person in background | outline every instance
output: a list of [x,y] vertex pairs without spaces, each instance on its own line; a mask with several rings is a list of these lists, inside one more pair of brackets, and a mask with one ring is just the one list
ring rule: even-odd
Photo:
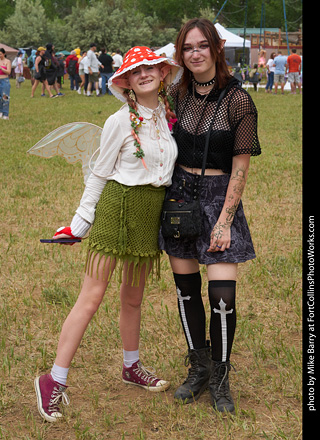
[[[64,72],[64,63],[60,64],[60,62],[54,51],[52,53],[52,59],[54,63],[56,71],[56,75],[55,80],[53,87],[56,91],[57,92],[57,96],[65,96],[65,94],[61,92],[61,74],[63,78]],[[60,75],[60,84],[58,81],[58,75]]]
[[239,66],[238,65],[235,69],[234,74],[233,72],[233,77],[237,79],[241,85],[243,84],[244,80],[242,75],[241,70]]
[[262,49],[258,54],[259,57],[258,62],[258,67],[261,68],[265,68],[266,64],[266,51]]
[[[53,95],[47,80],[47,68],[46,70],[47,59],[45,55],[47,49],[41,46],[37,49],[35,63],[35,72],[34,79],[35,79],[31,92],[31,98],[35,97],[34,96],[35,91],[40,82],[41,82],[49,94],[50,99],[51,98],[55,98],[59,96],[57,94]],[[43,92],[42,94],[44,96],[45,96]]]
[[84,90],[83,94],[84,93],[85,95],[87,91],[88,79],[87,59],[87,51],[83,51],[79,59],[79,76],[81,80],[78,90],[77,89],[78,94],[81,94],[82,87]]
[[70,83],[70,90],[76,90],[78,91],[80,83],[79,70],[79,61],[75,51],[73,49],[70,54],[66,59],[66,70],[69,75]]
[[[100,75],[102,80],[101,83],[101,95],[105,95],[107,91],[106,85],[111,77],[113,73],[113,58],[107,53],[105,48],[101,48],[101,53],[98,59],[103,66],[104,67],[100,67]],[[112,94],[108,89],[108,94]]]
[[47,80],[49,87],[54,89],[56,92],[56,96],[61,97],[59,96],[64,96],[64,95],[59,89],[57,81],[58,62],[55,56],[55,48],[53,44],[49,42],[46,46],[45,59],[45,67]]
[[20,89],[19,88],[21,87],[21,83],[19,80],[19,78],[23,77],[23,62],[22,58],[23,56],[23,52],[19,51],[17,54],[16,62],[16,66],[14,70],[16,79],[16,88]]
[[250,70],[249,75],[250,80],[248,81],[252,82],[254,89],[254,91],[257,91],[258,83],[260,80],[260,75],[258,71],[258,64],[255,63],[253,67],[254,68]]
[[114,72],[118,70],[121,66],[123,61],[123,57],[122,57],[120,49],[117,49],[115,55],[113,55],[113,62],[114,60],[113,68]]
[[59,53],[57,56],[57,61],[58,65],[57,72],[57,81],[59,89],[60,91],[62,88],[62,86],[64,83],[65,66],[64,59],[64,55],[63,53]]
[[294,47],[291,51],[292,53],[287,57],[286,71],[288,74],[288,80],[291,86],[291,92],[292,94],[296,94],[296,88],[297,86],[301,95],[302,92],[301,85],[301,81],[300,77],[301,73],[301,65],[302,61],[300,55],[296,54],[296,50]]
[[81,57],[81,50],[78,46],[78,48],[75,48],[74,51],[79,61]]
[[8,120],[9,118],[10,91],[11,87],[9,79],[11,72],[11,63],[9,59],[7,59],[5,49],[0,47],[0,119]]
[[91,96],[92,86],[93,85],[95,89],[96,93],[96,96],[99,96],[99,69],[104,67],[101,62],[97,59],[97,57],[95,53],[97,48],[95,43],[91,43],[90,45],[90,49],[87,53],[87,58],[89,75],[87,93],[87,97]]
[[274,60],[276,54],[274,53],[275,52],[271,53],[270,57],[266,65],[267,71],[267,82],[265,90],[266,93],[271,93],[272,91],[273,86],[274,82],[274,73],[275,69]]
[[274,81],[275,89],[274,94],[277,94],[278,88],[279,83],[280,83],[281,91],[282,96],[284,93],[285,80],[285,76],[287,57],[283,55],[281,51],[279,51],[277,56],[274,59],[274,64],[275,68],[274,75]]
[[34,78],[35,72],[35,68],[36,50],[34,49],[32,49],[31,53],[27,60],[27,65],[30,71],[31,81],[31,85],[33,85],[35,80]]

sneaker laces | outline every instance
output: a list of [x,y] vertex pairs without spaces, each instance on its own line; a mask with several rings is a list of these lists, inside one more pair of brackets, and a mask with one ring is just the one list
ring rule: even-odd
[[59,403],[62,402],[64,406],[65,406],[69,405],[70,401],[68,396],[65,392],[61,392],[58,388],[54,387],[51,396],[49,403],[49,410],[52,412],[59,412]]
[[151,367],[146,368],[140,363],[142,362],[138,362],[137,367],[132,370],[137,374],[137,376],[141,378],[145,381],[149,383],[150,382],[152,382],[158,379],[155,374],[155,371],[150,371],[148,368],[153,368]]

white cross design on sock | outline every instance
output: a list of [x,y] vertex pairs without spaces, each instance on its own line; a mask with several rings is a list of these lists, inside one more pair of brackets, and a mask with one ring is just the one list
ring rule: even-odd
[[220,310],[215,308],[212,310],[216,313],[219,313],[221,316],[221,321],[222,341],[222,362],[226,362],[227,350],[227,329],[226,316],[227,314],[231,314],[233,311],[233,309],[227,311],[225,307],[226,307],[226,302],[225,304],[221,297],[219,304],[220,308]]

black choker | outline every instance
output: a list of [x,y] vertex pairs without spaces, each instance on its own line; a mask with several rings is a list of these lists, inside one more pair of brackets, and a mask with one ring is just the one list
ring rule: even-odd
[[196,86],[201,87],[206,87],[210,86],[214,84],[216,79],[215,77],[209,81],[204,83],[198,82],[193,76],[192,80]]

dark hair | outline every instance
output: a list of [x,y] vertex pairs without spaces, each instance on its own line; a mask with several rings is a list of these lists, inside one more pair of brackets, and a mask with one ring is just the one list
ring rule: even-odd
[[226,86],[231,76],[226,62],[224,49],[221,49],[222,40],[219,35],[214,25],[210,20],[201,18],[194,18],[185,23],[180,30],[176,39],[175,46],[176,51],[175,60],[185,69],[181,81],[181,88],[186,91],[188,84],[191,79],[191,73],[184,63],[183,58],[183,48],[187,33],[194,28],[198,28],[207,40],[210,48],[210,52],[213,60],[216,64],[216,81],[215,86],[218,88],[222,88]]
[[6,57],[6,52],[4,48],[0,48],[0,50]]

